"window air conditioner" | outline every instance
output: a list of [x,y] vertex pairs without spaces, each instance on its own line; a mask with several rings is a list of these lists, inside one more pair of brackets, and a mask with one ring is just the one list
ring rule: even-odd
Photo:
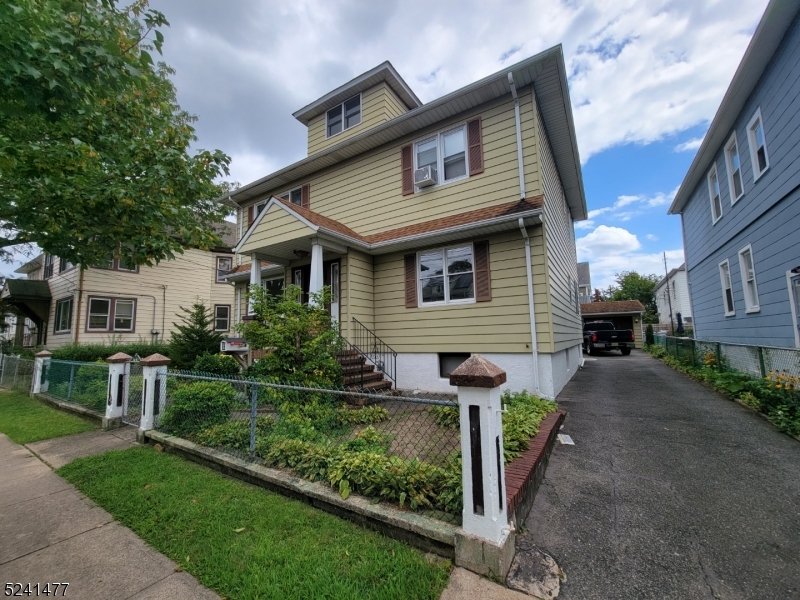
[[437,171],[433,166],[429,165],[415,170],[414,175],[414,182],[415,186],[422,188],[437,184]]

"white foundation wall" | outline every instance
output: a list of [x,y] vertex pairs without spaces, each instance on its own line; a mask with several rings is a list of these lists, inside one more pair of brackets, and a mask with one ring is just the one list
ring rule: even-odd
[[[401,389],[456,393],[458,388],[449,384],[449,378],[440,378],[439,373],[439,359],[437,353],[398,353],[397,358],[397,388]],[[539,353],[539,366],[540,396],[553,400],[575,373],[580,364],[581,356],[581,346],[577,346],[552,354]],[[485,358],[507,372],[507,382],[500,388],[518,391],[525,389],[531,392],[535,389],[532,364],[532,355],[527,353],[479,353]]]

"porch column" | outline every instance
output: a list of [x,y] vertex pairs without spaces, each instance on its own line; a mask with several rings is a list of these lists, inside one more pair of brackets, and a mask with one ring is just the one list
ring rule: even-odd
[[[251,254],[250,284],[250,288],[251,292],[256,286],[261,286],[261,275],[260,262],[255,254]],[[251,297],[248,301],[248,313],[252,315],[253,309],[254,301]]]
[[[323,247],[316,241],[312,241],[311,264],[311,269],[309,287],[309,293],[310,295],[321,291],[323,287],[324,276],[323,261]],[[313,303],[313,299],[309,301]]]

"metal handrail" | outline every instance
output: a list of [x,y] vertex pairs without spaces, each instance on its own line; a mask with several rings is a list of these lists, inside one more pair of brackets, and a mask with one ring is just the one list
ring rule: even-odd
[[372,331],[353,317],[352,320],[356,326],[354,333],[354,342],[350,345],[373,364],[377,370],[381,372],[393,382],[396,388],[397,383],[396,376],[396,365],[397,353],[387,344],[382,340]]

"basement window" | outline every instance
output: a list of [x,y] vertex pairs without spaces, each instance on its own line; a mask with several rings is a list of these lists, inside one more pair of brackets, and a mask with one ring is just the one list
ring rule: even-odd
[[438,353],[439,363],[440,378],[449,378],[451,373],[463,363],[472,355],[469,353]]

